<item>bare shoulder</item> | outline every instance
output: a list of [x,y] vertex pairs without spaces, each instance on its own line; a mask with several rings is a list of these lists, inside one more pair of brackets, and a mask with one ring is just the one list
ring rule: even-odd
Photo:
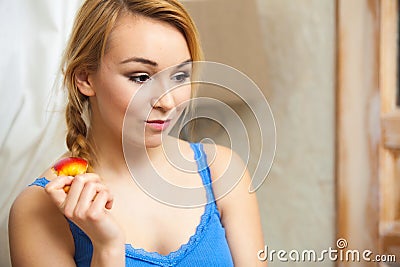
[[[61,213],[55,205],[47,194],[44,188],[36,185],[31,185],[24,189],[18,196],[15,200],[11,208],[10,213],[10,227],[20,226],[24,223],[28,224],[27,219],[32,219],[34,220],[28,222],[30,223],[34,224],[38,223],[49,224],[55,220],[62,218],[62,222],[66,221]],[[58,177],[52,172],[51,168],[47,168],[40,177],[46,179],[50,181]],[[47,218],[55,218],[48,221]]]
[[[221,145],[208,144],[204,144],[204,150],[207,155],[213,181],[222,178],[227,171],[230,175],[231,174],[235,173],[236,178],[240,178],[243,173],[246,169],[244,162],[241,158],[236,152],[229,148]],[[242,170],[238,173],[236,172]]]
[[[245,164],[241,157],[237,153],[231,149],[225,146],[217,145],[205,144],[204,147],[205,153],[207,154],[209,167],[210,167],[211,177],[216,186],[222,187],[226,194],[239,184],[239,183],[244,182],[249,182],[248,178],[248,172]],[[214,188],[215,190],[219,190],[218,188]]]
[[[12,206],[10,216],[14,219],[22,218],[22,216],[26,216],[35,215],[36,218],[38,213],[42,215],[48,213],[55,213],[51,215],[55,215],[59,212],[57,208],[51,201],[44,189],[44,188],[36,185],[32,185],[24,189],[15,200]],[[51,168],[49,168],[43,172],[43,174],[39,176],[46,179],[50,181],[57,177],[51,170]],[[23,210],[25,212],[19,212]]]
[[243,203],[243,200],[249,198],[249,190],[251,179],[245,163],[239,155],[230,148],[219,145],[209,145],[208,144],[204,145],[205,154],[207,154],[214,193],[222,217],[231,206],[234,210],[234,207]]
[[[38,259],[37,265],[31,260],[46,251],[50,254],[57,250],[63,251],[60,255],[54,254],[62,258],[68,255],[73,255],[74,248],[72,235],[69,229],[68,222],[51,200],[43,188],[35,185],[25,188],[15,200],[10,210],[9,219],[9,231],[11,258],[14,266],[42,266],[47,266],[43,259]],[[50,169],[44,172],[42,176],[49,180],[53,180],[55,176]],[[50,256],[45,261],[51,261],[54,256]]]

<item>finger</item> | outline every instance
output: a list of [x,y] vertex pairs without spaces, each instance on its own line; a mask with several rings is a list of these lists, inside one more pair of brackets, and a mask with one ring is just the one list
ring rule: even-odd
[[98,209],[102,208],[111,209],[113,205],[113,197],[111,193],[107,190],[103,190],[99,192],[98,193],[93,202],[90,208],[91,209]]
[[[86,173],[79,176],[86,177],[84,178],[89,180],[87,181],[91,181],[101,183],[102,180],[101,179],[99,175],[95,173]],[[112,206],[113,201],[108,201],[107,204],[106,208],[110,209]],[[105,188],[103,189],[105,189],[109,192],[107,188],[105,186],[99,189]]]
[[50,196],[58,207],[61,207],[64,202],[66,197],[66,192],[62,189],[66,186],[72,185],[71,184],[73,180],[73,177],[69,176],[59,176],[53,180],[48,183],[45,187],[45,189],[46,193]]
[[74,177],[70,176],[58,176],[58,177],[49,182],[45,187],[46,191],[51,191],[58,190],[62,189],[65,185],[69,185],[71,184]]
[[80,174],[74,177],[77,178],[81,178],[86,181],[97,182],[101,182],[101,179],[99,175],[95,173],[83,173],[85,174]]
[[82,218],[86,216],[86,213],[89,208],[96,197],[97,193],[103,190],[107,190],[105,186],[99,183],[87,182],[84,186],[82,190],[75,208],[75,213],[74,211],[75,216]]
[[93,173],[88,173],[86,174],[76,175],[68,191],[67,201],[69,202],[68,209],[71,206],[75,207],[75,206],[79,199],[82,190],[85,184],[89,182],[100,182],[100,178],[97,174]]
[[66,197],[63,209],[63,213],[67,218],[72,219],[74,215],[74,211],[79,199],[82,190],[85,184],[84,178],[76,176],[73,181],[69,190],[68,194],[66,194]]

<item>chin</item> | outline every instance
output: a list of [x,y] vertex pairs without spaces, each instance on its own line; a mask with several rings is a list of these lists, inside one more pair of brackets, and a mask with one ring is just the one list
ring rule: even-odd
[[145,147],[148,148],[152,148],[159,147],[162,143],[161,135],[157,136],[155,136],[147,137],[145,141]]

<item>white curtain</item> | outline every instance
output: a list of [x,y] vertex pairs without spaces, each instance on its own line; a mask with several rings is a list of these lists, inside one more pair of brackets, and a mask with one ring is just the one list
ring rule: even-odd
[[0,65],[0,114],[1,118],[0,137],[0,266],[6,267],[10,265],[8,239],[8,216],[11,205],[15,198],[24,188],[44,171],[65,149],[64,141],[65,129],[63,106],[65,96],[55,81],[58,80],[60,58],[72,25],[73,18],[82,0],[0,0],[0,52],[1,56]]

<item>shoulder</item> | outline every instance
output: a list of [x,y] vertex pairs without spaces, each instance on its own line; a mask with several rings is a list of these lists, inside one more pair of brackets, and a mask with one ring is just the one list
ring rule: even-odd
[[[39,225],[49,227],[48,229],[54,228],[52,224],[59,226],[68,226],[68,222],[47,194],[43,187],[32,185],[24,189],[17,197],[14,201],[10,210],[10,224],[11,228],[16,227],[20,227],[26,224],[27,229],[32,228]],[[52,173],[51,169],[47,169],[41,177],[45,178],[50,181],[54,179],[56,175]]]
[[52,203],[45,191],[44,188],[37,186],[29,186],[23,190],[15,200],[11,208],[10,213],[10,226],[13,227],[13,223],[19,224],[19,222],[27,222],[26,219],[36,218],[32,223],[35,224],[39,218],[40,221],[43,217],[48,217],[48,214],[57,215],[57,209]]
[[[32,222],[34,223],[37,221],[44,221],[41,216],[48,217],[63,217],[61,213],[44,190],[44,184],[43,187],[36,185],[30,185],[23,190],[17,197],[14,201],[11,208],[10,213],[10,219],[17,220],[21,220],[26,219],[30,217],[34,217],[36,219]],[[51,169],[52,168],[48,168],[39,177],[49,181],[53,180],[57,177]]]
[[[204,143],[201,144],[197,143],[190,143],[179,139],[179,145],[180,153],[187,159],[191,159],[195,157],[195,153],[199,153],[202,148],[207,158],[207,163],[209,167],[213,190],[215,199],[217,200],[219,209],[226,205],[225,203],[231,203],[239,201],[241,199],[234,199],[233,194],[236,198],[239,196],[247,197],[249,191],[251,179],[245,164],[241,157],[234,151],[227,147],[220,145]],[[222,200],[224,199],[231,199],[228,201]]]
[[[51,247],[61,249],[66,252],[65,255],[72,255],[74,250],[72,234],[69,230],[69,224],[65,218],[51,200],[43,188],[38,186],[30,186],[24,189],[15,200],[10,210],[9,217],[9,228],[10,248],[12,261],[17,265],[23,265],[23,261],[32,257],[39,255],[44,251],[52,252]],[[49,168],[42,176],[49,180],[54,179],[55,176]]]
[[[12,206],[11,211],[11,215],[16,216],[26,216],[33,213],[36,214],[40,213],[40,214],[52,211],[56,211],[57,209],[48,196],[43,187],[41,187],[36,185],[32,185],[25,188],[18,196],[15,200]],[[40,175],[41,178],[44,178],[49,181],[53,180],[56,176],[51,170],[51,168],[49,168]],[[19,210],[23,210],[26,212],[19,214]]]
[[[37,209],[44,206],[53,206],[50,199],[45,192],[44,188],[39,186],[34,185],[30,185],[23,190],[18,196],[15,200],[12,206],[12,210],[18,209],[23,207],[29,209],[27,210],[33,209]],[[52,172],[51,168],[46,169],[39,177],[44,178],[49,181],[53,180],[57,176]]]
[[249,197],[253,197],[249,193],[251,182],[251,178],[246,165],[242,158],[234,151],[230,148],[219,145],[207,145],[204,145],[205,154],[207,154],[213,187],[214,194],[222,217],[227,214],[228,210],[234,210],[245,203]]
[[242,159],[236,152],[229,148],[224,146],[211,144],[205,144],[203,145],[205,153],[207,156],[212,179],[215,183],[216,182],[221,179],[220,183],[224,182],[221,180],[226,179],[226,183],[229,179],[229,183],[232,187],[241,181],[247,171],[246,165]]

